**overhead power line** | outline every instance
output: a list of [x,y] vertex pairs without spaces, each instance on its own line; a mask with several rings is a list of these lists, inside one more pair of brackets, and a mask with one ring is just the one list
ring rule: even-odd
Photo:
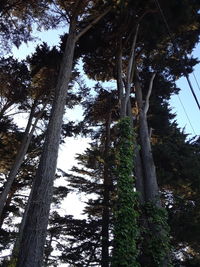
[[191,128],[195,136],[196,135],[197,135],[195,131],[193,126],[192,125],[191,121],[188,115],[184,105],[179,95],[177,95],[181,105],[185,114],[187,118]]
[[[168,34],[174,47],[175,51],[176,51],[180,61],[183,72],[184,75],[187,80],[189,86],[196,103],[200,111],[200,104],[195,93],[191,82],[189,78],[189,76],[183,63],[182,56],[181,58],[180,51],[178,49],[173,37],[171,33],[171,31],[168,23],[164,13],[160,5],[158,0],[154,0],[155,3],[158,8],[163,20],[168,32]],[[185,57],[187,58],[186,54]]]
[[195,74],[194,73],[193,71],[193,76],[196,82],[197,86],[200,92],[200,86],[197,79]]

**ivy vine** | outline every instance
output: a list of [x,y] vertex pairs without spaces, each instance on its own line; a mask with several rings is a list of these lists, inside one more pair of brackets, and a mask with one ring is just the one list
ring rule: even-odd
[[170,255],[171,253],[170,236],[169,234],[170,230],[167,221],[168,215],[167,217],[167,212],[164,208],[156,206],[154,203],[147,202],[149,203],[146,203],[144,208],[145,208],[146,215],[148,219],[149,228],[147,231],[148,236],[147,240],[148,254],[152,257],[153,261],[153,266],[158,267],[162,266],[166,266],[171,267]]
[[114,267],[135,267],[140,266],[137,262],[138,251],[137,246],[137,241],[139,234],[138,224],[137,222],[139,214],[136,209],[137,203],[137,194],[134,190],[133,164],[134,148],[134,141],[133,130],[130,124],[130,120],[128,117],[121,119],[118,125],[119,138],[116,150],[116,162],[117,190],[117,196],[116,207],[114,213],[114,244],[112,261],[111,266]]

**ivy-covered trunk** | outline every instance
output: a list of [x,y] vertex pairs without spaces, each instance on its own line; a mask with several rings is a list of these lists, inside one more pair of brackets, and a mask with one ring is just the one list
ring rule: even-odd
[[121,119],[118,125],[118,131],[119,137],[117,146],[116,151],[116,160],[117,192],[117,196],[116,205],[114,213],[114,244],[112,262],[111,266],[114,267],[125,266],[123,267],[139,266],[137,262],[137,258],[138,254],[136,242],[139,234],[137,224],[138,213],[136,209],[137,205],[137,196],[134,188],[133,165],[134,144],[133,129],[131,125],[129,116]]

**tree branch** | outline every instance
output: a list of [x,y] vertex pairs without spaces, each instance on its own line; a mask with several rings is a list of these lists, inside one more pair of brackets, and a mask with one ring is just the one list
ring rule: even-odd
[[117,72],[117,85],[119,96],[120,101],[122,101],[123,97],[123,87],[122,70],[122,49],[121,38],[120,40],[117,56],[116,60]]
[[134,71],[133,71],[135,68],[134,64],[135,54],[135,50],[136,44],[139,28],[139,24],[137,24],[136,29],[136,30],[133,41],[130,54],[130,58],[128,64],[127,73],[126,90],[125,103],[125,107],[127,104],[129,99],[131,87],[131,84],[133,76]]
[[130,84],[131,80],[131,75],[133,67],[133,61],[135,57],[135,50],[137,38],[139,29],[139,24],[137,24],[136,29],[135,35],[134,36],[132,45],[130,54],[130,58],[128,63],[127,74],[127,84]]
[[146,97],[144,109],[144,114],[146,115],[148,111],[149,107],[149,99],[152,91],[153,83],[154,79],[156,75],[156,73],[153,73],[149,84],[149,87]]

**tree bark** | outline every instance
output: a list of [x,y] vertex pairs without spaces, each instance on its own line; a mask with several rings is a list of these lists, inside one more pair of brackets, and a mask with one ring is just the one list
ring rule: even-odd
[[[142,206],[145,202],[144,182],[144,175],[143,170],[141,157],[139,147],[140,146],[136,144],[136,146],[134,150],[134,169],[135,179],[136,177],[135,183],[136,191],[139,192],[139,201]],[[133,117],[131,103],[130,99],[129,98],[128,105],[128,112],[127,112],[130,118],[131,123],[131,127],[134,128],[134,124],[135,122]]]
[[60,135],[62,124],[62,118],[64,113],[64,109],[66,101],[66,94],[71,75],[75,44],[75,34],[74,25],[72,24],[70,28],[65,50],[59,75],[57,88],[56,89],[55,98],[53,104],[51,116],[48,127],[45,141],[40,161],[32,189],[32,191],[29,209],[27,213],[25,225],[23,231],[22,239],[20,249],[17,266],[20,267],[38,267],[42,265],[43,254],[49,215],[50,205],[52,198],[53,182],[56,168],[58,151],[60,139]]
[[[50,119],[48,126],[44,145],[34,182],[32,188],[30,202],[23,231],[19,254],[18,258],[17,267],[38,267],[42,266],[44,248],[47,230],[50,207],[53,191],[53,183],[55,175],[60,138],[60,136],[62,125],[62,121],[66,99],[66,94],[71,76],[73,61],[75,46],[76,41],[87,31],[105,15],[109,12],[110,8],[106,10],[96,18],[93,22],[89,23],[87,27],[77,34],[76,31],[77,18],[79,14],[79,10],[78,7],[75,11],[70,24],[68,37],[61,65],[53,104]],[[82,3],[80,1],[76,3]]]
[[[144,182],[145,200],[147,202],[151,202],[155,204],[159,207],[161,206],[160,202],[158,185],[157,182],[156,172],[152,153],[149,135],[147,119],[147,109],[148,103],[143,104],[142,88],[141,87],[138,79],[137,77],[135,85],[136,91],[136,98],[139,110],[139,136],[141,144],[141,148],[142,162],[144,173],[145,178]],[[148,99],[145,100],[148,101]]]

